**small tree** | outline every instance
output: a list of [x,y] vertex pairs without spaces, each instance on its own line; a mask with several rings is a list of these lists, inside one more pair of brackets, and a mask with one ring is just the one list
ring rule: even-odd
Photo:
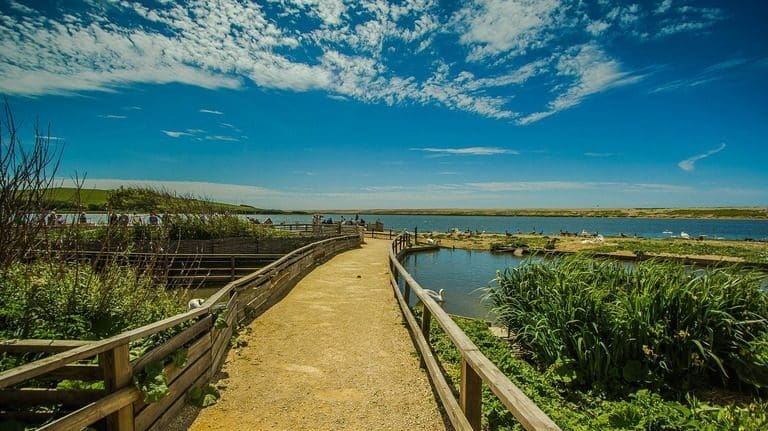
[[6,99],[4,103],[4,120],[0,117],[0,268],[4,268],[36,247],[41,239],[41,232],[45,227],[44,213],[49,209],[46,202],[61,159],[61,151],[51,148],[50,129],[43,134],[36,122],[34,126],[34,142],[30,145],[23,145],[9,104]]

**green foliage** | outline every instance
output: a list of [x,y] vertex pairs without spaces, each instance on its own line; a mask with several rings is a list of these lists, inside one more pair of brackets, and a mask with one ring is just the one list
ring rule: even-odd
[[154,403],[159,401],[166,396],[169,391],[162,361],[155,361],[146,365],[142,372],[134,377],[134,384],[142,393],[144,397],[143,399],[145,403]]
[[188,214],[172,214],[164,217],[163,224],[168,233],[168,238],[174,240],[194,239],[198,240],[233,237],[249,237],[253,238],[274,237],[287,237],[291,233],[263,225],[257,225],[236,216],[225,214],[215,214],[209,215],[194,213]]
[[[514,355],[509,343],[494,336],[489,330],[485,322],[469,319],[455,318],[456,322],[485,355],[553,420],[565,431],[668,430],[672,431],[719,430],[761,430],[768,426],[768,403],[757,401],[742,407],[732,405],[716,406],[703,403],[692,397],[683,402],[668,400],[649,390],[637,390],[617,399],[608,399],[594,391],[583,392],[572,387],[569,383],[569,371],[561,362],[541,372],[520,357]],[[519,430],[523,429],[514,417],[490,390],[484,384],[483,393],[483,430]],[[446,371],[457,392],[460,379],[460,354],[433,320],[431,330],[431,342],[433,349]]]
[[188,349],[183,347],[174,352],[171,356],[171,362],[178,368],[182,368],[186,366],[188,358]]
[[69,380],[62,380],[57,384],[56,389],[63,390],[104,390],[105,386],[103,381],[95,381]]
[[40,262],[32,264],[14,264],[0,274],[0,338],[87,339],[99,339],[150,323],[183,311],[182,292],[170,291],[156,285],[152,279],[139,273],[134,268],[112,264],[97,272],[89,266],[60,262]]
[[516,334],[517,340],[534,355],[534,360],[543,367],[564,363],[575,372],[574,385],[611,392],[617,388],[638,387],[686,390],[702,385],[748,385],[758,389],[768,387],[768,295],[760,288],[761,280],[757,274],[725,269],[691,271],[680,265],[645,262],[631,270],[620,263],[577,256],[556,260],[526,261],[519,267],[498,274],[496,286],[489,289],[486,294],[499,320]]
[[195,387],[190,390],[187,395],[187,399],[190,404],[203,408],[210,406],[216,403],[220,397],[220,392],[212,385],[208,384],[201,387]]

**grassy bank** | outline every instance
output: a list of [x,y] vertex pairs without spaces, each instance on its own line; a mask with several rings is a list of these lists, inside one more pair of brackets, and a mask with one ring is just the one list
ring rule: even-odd
[[[556,237],[553,250],[568,252],[584,251],[630,255],[640,252],[647,255],[693,257],[730,260],[736,262],[768,263],[768,244],[763,242],[728,240],[688,240],[677,238],[655,239],[606,237],[604,242],[582,243],[583,238],[573,237]],[[463,234],[442,234],[429,234],[433,239],[439,241],[442,246],[478,250],[489,250],[508,247],[527,247],[533,249],[545,249],[554,237],[522,234],[509,236],[502,234],[485,234],[468,236]],[[420,241],[426,241],[427,234],[419,234]]]
[[733,208],[726,208],[630,208],[580,209],[576,208],[548,209],[373,209],[351,210],[323,210],[318,212],[325,213],[348,214],[414,215],[448,215],[471,216],[517,216],[540,217],[620,217],[643,218],[681,218],[738,219],[768,219],[768,208],[751,207]]

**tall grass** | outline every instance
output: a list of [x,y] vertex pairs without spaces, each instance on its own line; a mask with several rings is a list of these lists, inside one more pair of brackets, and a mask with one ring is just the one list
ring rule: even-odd
[[768,387],[768,295],[760,288],[761,276],[732,269],[690,270],[674,263],[644,262],[632,269],[616,262],[576,256],[557,260],[527,261],[520,266],[497,273],[496,286],[489,288],[486,295],[500,321],[515,333],[518,341],[531,352],[535,361],[544,366],[552,366],[577,385],[607,389],[613,385],[687,390],[702,385],[746,386],[759,389]]

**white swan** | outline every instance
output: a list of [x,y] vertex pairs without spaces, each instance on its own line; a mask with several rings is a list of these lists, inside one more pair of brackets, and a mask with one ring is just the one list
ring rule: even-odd
[[686,239],[690,239],[690,235],[689,234],[685,232],[681,232],[680,235],[680,237]]
[[206,299],[196,298],[195,299],[191,299],[188,303],[188,311],[202,307],[203,303]]
[[433,290],[429,289],[424,289],[425,293],[433,298],[436,302],[440,303],[444,303],[445,302],[444,289],[440,289],[438,293]]

